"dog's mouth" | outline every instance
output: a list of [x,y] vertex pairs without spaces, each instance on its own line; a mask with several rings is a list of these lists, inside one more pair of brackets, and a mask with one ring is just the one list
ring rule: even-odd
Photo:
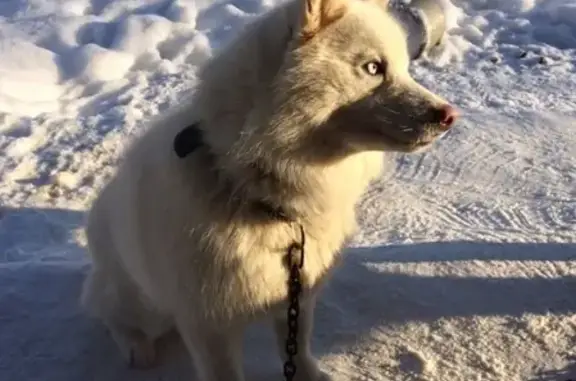
[[407,140],[400,139],[390,134],[383,133],[384,138],[393,144],[398,146],[405,147],[410,150],[414,150],[426,147],[432,144],[436,141],[436,137],[418,137]]
[[339,123],[340,131],[345,133],[344,139],[357,146],[361,149],[395,151],[404,152],[408,153],[423,150],[432,145],[446,133],[433,124],[424,123],[414,124],[409,126],[390,124],[388,120],[379,120],[377,117],[376,120],[372,120],[367,123],[355,123],[345,119]]
[[373,131],[369,132],[370,138],[380,140],[384,139],[386,143],[396,150],[407,152],[413,152],[428,147],[437,141],[443,134],[441,133],[422,132],[418,133],[394,133],[381,129],[374,129]]

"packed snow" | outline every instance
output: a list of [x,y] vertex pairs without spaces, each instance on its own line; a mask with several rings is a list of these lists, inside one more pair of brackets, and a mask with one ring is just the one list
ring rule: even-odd
[[[576,0],[444,0],[449,29],[443,44],[412,65],[414,77],[458,106],[463,115],[459,124],[428,153],[395,156],[396,168],[373,185],[360,206],[361,227],[340,268],[321,297],[313,346],[324,368],[338,380],[439,381],[567,381],[576,377]],[[153,116],[165,110],[194,89],[195,71],[245,23],[276,4],[275,0],[5,0],[0,3],[0,317],[0,381],[167,380],[192,379],[190,362],[177,337],[165,340],[167,356],[161,367],[150,371],[129,370],[103,327],[85,316],[77,305],[81,281],[89,265],[82,229],[84,214],[97,190],[114,169],[127,140]],[[246,338],[246,368],[249,380],[282,380],[279,361],[271,350],[271,333],[254,328]]]

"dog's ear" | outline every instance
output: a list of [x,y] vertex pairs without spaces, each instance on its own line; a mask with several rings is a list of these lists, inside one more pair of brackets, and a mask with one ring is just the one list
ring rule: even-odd
[[301,21],[300,36],[303,43],[310,39],[325,27],[341,18],[345,13],[347,9],[349,0],[300,0],[302,5],[301,16]]

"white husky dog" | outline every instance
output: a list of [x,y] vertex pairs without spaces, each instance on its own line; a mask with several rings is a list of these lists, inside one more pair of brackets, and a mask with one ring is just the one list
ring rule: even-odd
[[[200,381],[243,381],[241,348],[242,336],[246,325],[262,317],[270,318],[278,337],[281,357],[296,368],[295,380],[312,381],[331,379],[321,371],[310,349],[314,303],[320,286],[334,267],[346,240],[356,231],[355,206],[370,182],[382,172],[385,151],[414,152],[430,145],[453,125],[458,113],[446,101],[417,84],[408,73],[409,59],[404,31],[388,11],[385,0],[289,0],[247,26],[240,35],[202,68],[195,96],[167,115],[159,116],[127,152],[117,172],[96,198],[88,216],[87,235],[93,266],[83,288],[82,303],[92,315],[104,321],[124,355],[136,366],[151,366],[155,359],[154,340],[175,326],[191,354]],[[286,260],[290,245],[302,245],[301,228],[304,233],[304,265],[291,275],[302,284],[302,294],[290,293],[299,304],[298,330],[288,329],[288,278],[302,255],[301,249],[292,253],[293,260]],[[285,348],[289,332],[299,347]]]

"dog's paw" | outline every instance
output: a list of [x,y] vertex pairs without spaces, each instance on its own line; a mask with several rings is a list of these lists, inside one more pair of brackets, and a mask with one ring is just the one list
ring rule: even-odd
[[110,332],[125,360],[130,368],[139,369],[148,369],[157,365],[157,353],[155,343],[155,341],[151,340],[143,333],[137,330],[121,329],[114,327],[110,327]]
[[304,374],[296,375],[295,380],[300,381],[333,381],[333,378],[328,374],[324,372],[320,371],[319,372],[315,372],[315,374]]
[[316,360],[312,358],[308,358],[304,363],[305,364],[302,368],[297,371],[295,378],[298,381],[333,381],[331,376],[320,369]]
[[132,343],[131,347],[128,350],[128,363],[131,368],[138,369],[148,369],[153,367],[157,365],[157,361],[156,350],[154,344],[148,341],[144,341],[136,343]]

